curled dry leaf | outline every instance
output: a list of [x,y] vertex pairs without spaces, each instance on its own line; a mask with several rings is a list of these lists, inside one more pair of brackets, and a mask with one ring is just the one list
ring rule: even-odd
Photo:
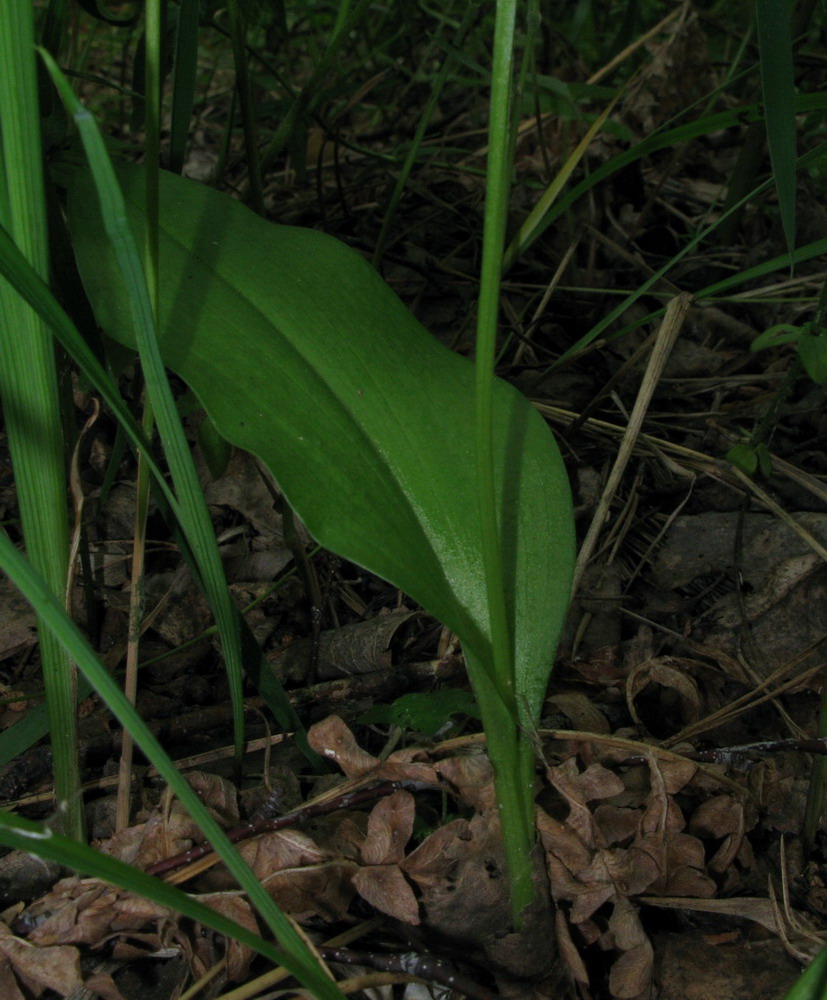
[[239,849],[242,856],[260,881],[274,872],[286,869],[298,869],[320,864],[331,859],[331,852],[322,849],[307,835],[301,831],[289,828],[284,830],[275,831],[242,844]]
[[[548,779],[569,811],[564,821],[538,809],[537,824],[551,877],[552,891],[570,925],[577,928],[581,940],[618,953],[608,974],[611,995],[625,1000],[650,994],[652,969],[652,946],[645,936],[632,901],[644,892],[701,897],[715,895],[716,885],[706,872],[704,846],[698,837],[686,832],[686,819],[672,796],[696,776],[697,765],[650,753],[644,766],[630,766],[620,775],[597,763],[580,770],[576,756],[547,769]],[[582,973],[581,964],[564,948],[561,953],[576,980]],[[608,922],[601,908],[609,902],[612,908]],[[591,802],[603,800],[592,812]]]
[[366,865],[399,864],[404,858],[404,850],[412,834],[415,815],[415,800],[410,793],[400,790],[387,797],[380,800],[372,809],[369,817],[367,835],[361,849],[362,858]]
[[609,976],[609,985],[612,996],[625,1000],[650,996],[653,964],[653,950],[650,942],[642,927],[637,911],[627,900],[619,899],[615,904],[609,923],[609,930],[616,946],[622,953],[614,963]]
[[729,867],[741,849],[746,831],[746,822],[744,804],[730,795],[717,795],[700,804],[691,817],[689,828],[692,833],[704,839],[721,839],[723,842],[708,863],[709,869],[717,873],[722,873]]
[[360,748],[352,732],[340,717],[332,715],[308,729],[308,741],[313,749],[326,758],[335,761],[348,778],[381,781],[412,781],[438,786],[440,782],[434,766],[426,761],[424,751],[418,748],[408,748],[394,752],[385,761],[381,761]]
[[703,708],[701,695],[695,680],[671,657],[662,657],[647,660],[630,673],[626,685],[626,700],[631,717],[638,725],[653,725],[653,719],[642,718],[638,711],[637,700],[643,691],[651,686],[660,687],[666,690],[669,701],[676,700],[679,707],[676,729],[695,722],[701,717]]
[[171,911],[152,902],[113,888],[95,879],[80,879],[73,877],[58,881],[52,892],[35,902],[20,915],[17,922],[32,928],[27,936],[30,942],[42,945],[75,943],[97,946],[114,931],[123,933],[132,930],[138,931],[153,920],[171,918]]
[[336,859],[325,863],[302,869],[289,869],[274,873],[263,880],[264,887],[280,908],[300,922],[316,917],[331,923],[344,919],[355,892],[351,882],[359,867],[355,862],[345,859]]
[[566,716],[570,721],[574,729],[599,734],[608,734],[610,730],[609,723],[605,716],[583,692],[576,691],[556,694],[548,697],[548,704]]
[[332,715],[311,727],[308,732],[308,741],[311,747],[322,756],[335,762],[347,777],[356,778],[376,768],[380,764],[379,760],[360,748],[353,734],[340,717]]
[[473,753],[452,757],[440,762],[437,767],[438,773],[449,785],[462,802],[480,812],[496,809],[496,797],[493,786],[493,770],[487,755],[480,753]]
[[392,864],[361,866],[352,876],[353,884],[361,896],[377,909],[407,924],[416,925],[420,922],[418,903],[411,887],[399,867]]

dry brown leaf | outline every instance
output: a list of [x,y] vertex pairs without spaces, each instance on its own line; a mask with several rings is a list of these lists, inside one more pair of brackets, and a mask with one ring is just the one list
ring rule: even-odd
[[421,889],[421,902],[429,924],[447,935],[451,939],[481,944],[482,939],[506,931],[511,922],[508,881],[505,876],[503,851],[499,825],[496,815],[487,813],[483,815],[475,814],[467,824],[449,824],[454,836],[448,840],[440,830],[430,836],[438,837],[446,863],[443,877],[429,872],[424,879],[406,863],[406,868]]
[[646,725],[646,720],[639,716],[635,702],[636,698],[650,685],[656,685],[672,691],[676,696],[681,708],[680,719],[683,725],[688,725],[697,721],[702,716],[703,704],[699,689],[694,679],[683,669],[679,669],[680,660],[670,657],[661,657],[648,660],[631,672],[626,682],[626,699],[629,712],[633,720],[639,725]]
[[593,818],[583,796],[583,791],[578,782],[579,773],[576,759],[572,757],[559,766],[547,768],[547,776],[553,787],[562,795],[569,807],[569,813],[566,819],[566,824],[571,827],[588,847],[596,846]]
[[73,876],[56,884],[53,891],[30,906],[19,919],[33,925],[33,929],[28,936],[28,940],[41,946],[59,944],[82,943],[95,947],[111,934],[139,930],[153,921],[172,917],[170,911],[149,901],[110,887],[95,879],[81,880]]
[[595,810],[593,816],[595,825],[599,830],[604,841],[609,845],[615,845],[632,839],[638,834],[642,813],[640,809],[623,807],[607,804],[601,804]]
[[621,794],[624,790],[624,785],[619,776],[599,763],[595,763],[588,766],[576,779],[576,783],[581,791],[584,801],[589,802],[612,797]]
[[452,788],[464,803],[480,813],[496,808],[496,796],[493,784],[493,770],[486,754],[477,753],[456,756],[440,762],[437,766],[438,773]]
[[[6,1000],[27,1000],[21,990],[9,960],[4,955],[0,957],[0,995]],[[32,990],[36,999],[43,993]]]
[[84,984],[86,990],[90,992],[97,1000],[127,1000],[118,989],[112,977],[108,972],[96,971],[91,974],[86,980]]
[[372,809],[369,817],[367,836],[361,848],[362,857],[365,865],[398,864],[404,859],[404,850],[412,834],[416,805],[413,795],[405,791],[398,791],[380,800]]
[[107,840],[96,845],[100,850],[136,867],[145,869],[156,862],[187,850],[195,840],[202,839],[200,828],[176,800],[163,816],[155,814],[141,824],[119,831]]
[[9,991],[1,994],[4,999],[22,995],[12,977],[16,976],[35,996],[40,996],[47,989],[55,990],[60,996],[66,996],[83,985],[79,954],[76,948],[64,945],[38,946],[12,934],[6,924],[0,923],[0,952],[5,960],[4,964],[7,974],[0,974],[0,982],[5,980]]
[[673,757],[659,756],[657,758],[657,764],[663,779],[664,788],[668,794],[676,794],[680,791],[694,778],[698,771],[698,765],[694,761]]
[[352,881],[361,896],[377,909],[407,924],[416,925],[420,922],[418,903],[412,889],[398,865],[366,865],[353,874]]
[[607,718],[583,692],[576,691],[556,694],[549,697],[548,702],[570,720],[574,729],[599,734],[609,734],[610,728]]
[[219,823],[226,827],[234,827],[240,825],[236,787],[231,781],[218,775],[200,771],[190,771],[184,776],[201,801]]
[[457,819],[439,828],[432,833],[400,863],[403,870],[421,886],[432,885],[447,876],[456,864],[456,859],[448,854],[448,848],[454,846],[456,842],[469,842],[472,835],[468,821],[464,819]]
[[118,989],[112,977],[109,973],[101,971],[97,971],[89,975],[84,984],[86,990],[90,992],[97,1000],[127,1000]]
[[641,996],[648,996],[650,991],[653,967],[653,951],[651,943],[647,940],[623,953],[613,964],[609,976],[609,988],[612,996],[624,1000],[629,1000]]
[[551,817],[543,809],[538,809],[536,823],[543,846],[547,853],[553,854],[572,873],[578,872],[587,867],[591,860],[593,852],[573,829],[566,824]]
[[[261,933],[248,901],[236,891],[226,893],[202,894],[197,899],[215,911],[241,925],[257,936]],[[233,939],[227,940],[225,957],[227,962],[227,976],[231,982],[242,982],[246,979],[253,956],[252,950]]]
[[573,979],[584,986],[588,986],[589,978],[582,958],[571,937],[568,923],[560,910],[555,912],[555,934],[560,956]]
[[323,757],[335,761],[348,778],[356,778],[376,768],[380,764],[379,760],[361,749],[356,741],[354,735],[339,716],[333,715],[311,726],[308,732],[308,741],[311,747]]
[[252,869],[258,879],[262,881],[274,872],[289,868],[303,868],[319,864],[331,859],[329,852],[321,850],[308,835],[294,829],[287,829],[272,832],[243,843],[239,848],[239,852]]
[[334,923],[344,919],[355,891],[351,883],[353,875],[359,869],[357,864],[346,859],[338,859],[308,868],[292,869],[275,872],[263,880],[262,884],[280,908],[300,922],[317,916],[326,922]]
[[746,832],[746,822],[743,803],[728,795],[719,795],[705,801],[694,811],[689,824],[690,831],[697,836],[706,839],[722,839],[723,843],[708,862],[708,867],[711,871],[722,873],[728,868],[740,851]]
[[637,910],[626,900],[617,900],[609,924],[609,930],[614,940],[615,946],[623,952],[612,965],[609,978],[611,995],[625,1000],[649,993],[651,986],[653,955],[651,944],[643,929]]
[[336,824],[332,836],[328,839],[328,843],[339,854],[354,861],[361,858],[361,847],[366,835],[366,817],[362,812],[343,816]]

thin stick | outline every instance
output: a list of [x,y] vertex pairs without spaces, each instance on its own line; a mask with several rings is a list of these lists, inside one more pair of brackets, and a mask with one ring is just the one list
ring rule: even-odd
[[618,454],[578,557],[575,569],[572,593],[576,593],[586,567],[593,554],[601,531],[608,517],[613,499],[630,459],[655,389],[692,301],[692,296],[687,293],[681,293],[669,302],[659,330],[639,392],[619,449]]

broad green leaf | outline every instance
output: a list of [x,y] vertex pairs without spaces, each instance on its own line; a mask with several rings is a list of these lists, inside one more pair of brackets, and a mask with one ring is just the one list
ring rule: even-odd
[[[434,340],[360,256],[339,242],[311,230],[272,225],[221,193],[165,173],[161,178],[161,349],[166,363],[190,385],[222,435],[259,457],[273,470],[288,499],[320,543],[401,587],[461,636],[467,653],[484,665],[490,662],[489,624],[478,531],[478,502],[473,440],[473,366]],[[570,495],[563,464],[550,432],[526,398],[499,380],[494,391],[496,474],[511,633],[515,638],[515,692],[496,691],[504,703],[515,698],[526,723],[537,717],[568,599],[574,545]],[[78,172],[69,190],[69,219],[83,279],[101,326],[120,343],[135,344],[128,300],[107,247],[90,179]],[[118,171],[132,228],[142,240],[143,169],[127,165]]]
[[798,342],[798,350],[805,369],[812,380],[819,384],[827,383],[827,335],[818,335],[803,327]]
[[363,723],[392,724],[404,729],[408,729],[432,735],[442,728],[454,714],[463,714],[479,718],[478,710],[471,693],[461,689],[447,688],[429,692],[410,692],[395,700],[392,705],[376,705],[360,716],[358,722]]
[[819,952],[808,967],[785,996],[784,1000],[822,1000],[827,994],[827,946]]
[[726,459],[738,468],[748,476],[754,475],[758,468],[758,457],[754,447],[747,443],[739,443],[730,448],[726,454]]
[[784,344],[798,341],[803,329],[799,326],[783,323],[772,326],[757,336],[750,345],[750,351],[754,353],[769,348],[777,347]]

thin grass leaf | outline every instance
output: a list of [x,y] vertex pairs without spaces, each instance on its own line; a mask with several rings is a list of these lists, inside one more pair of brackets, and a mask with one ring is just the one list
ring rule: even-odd
[[796,109],[791,28],[792,6],[783,0],[755,0],[755,8],[767,136],[782,223],[788,249],[791,254],[795,245],[796,223],[796,132],[795,113]]
[[[378,268],[381,262],[387,241],[396,217],[398,207],[406,184],[419,153],[426,130],[440,99],[449,75],[454,65],[454,61],[476,13],[474,5],[468,4],[462,21],[456,32],[453,47],[439,46],[445,49],[445,57],[437,77],[432,86],[428,100],[417,124],[417,128],[397,177],[387,205],[372,257],[372,265]],[[438,44],[439,40],[435,38],[434,43]]]
[[[54,594],[64,599],[68,574],[68,546],[66,457],[61,422],[54,348],[50,332],[40,318],[5,281],[0,281],[0,389],[25,544],[32,560],[46,578]],[[0,121],[2,125],[2,165],[0,169],[0,221],[36,273],[44,277],[49,272],[32,12],[30,4],[0,4]],[[76,672],[39,620],[40,653],[53,755],[55,792],[69,804],[61,822],[67,834],[81,840],[84,826],[80,789],[76,704]]]
[[122,725],[128,729],[146,756],[155,766],[247,894],[250,901],[269,926],[292,963],[291,970],[309,987],[330,1000],[342,1000],[342,995],[336,987],[321,971],[316,960],[290,921],[277,907],[188,783],[178,771],[147,726],[101,663],[77,628],[65,613],[44,581],[17,550],[4,532],[0,532],[0,566],[31,603],[50,631],[71,657]]
[[197,562],[210,606],[216,618],[233,699],[234,739],[236,758],[240,762],[244,743],[243,708],[241,702],[242,663],[239,613],[229,593],[209,514],[188,444],[179,418],[158,347],[152,308],[134,237],[127,221],[123,199],[101,136],[92,117],[75,97],[65,78],[49,54],[41,50],[42,56],[65,104],[77,123],[93,175],[105,228],[126,287],[138,337],[137,344],[148,389],[179,501],[180,521]]
[[539,234],[538,230],[544,231],[548,226],[546,220],[552,206],[573,172],[585,154],[594,137],[600,130],[622,94],[621,89],[592,124],[552,181],[524,222],[510,244],[503,258],[502,271],[508,271],[520,254],[532,244]]

